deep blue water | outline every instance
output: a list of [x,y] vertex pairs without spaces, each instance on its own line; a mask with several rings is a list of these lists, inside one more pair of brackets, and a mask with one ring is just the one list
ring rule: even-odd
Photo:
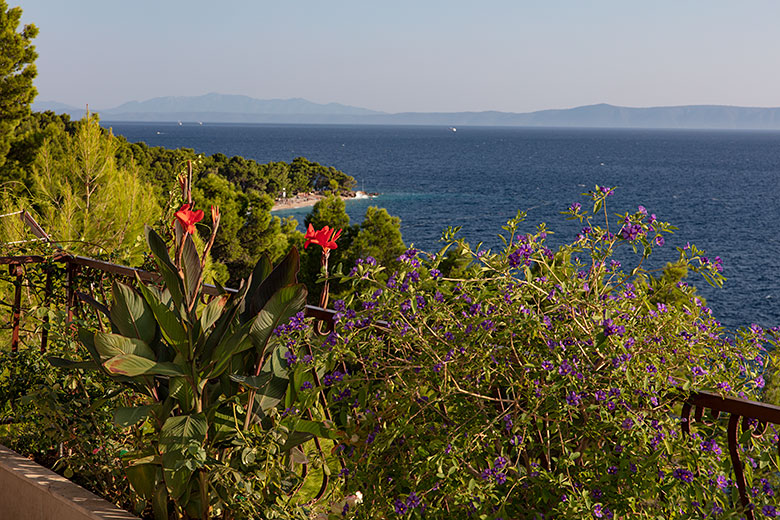
[[[597,185],[619,186],[608,207],[613,214],[634,211],[639,204],[679,228],[663,248],[662,260],[672,258],[675,248],[689,241],[712,256],[722,256],[728,281],[723,289],[713,290],[694,274],[692,278],[724,326],[735,327],[758,323],[768,327],[780,324],[780,221],[777,217],[780,168],[780,132],[497,128],[459,127],[456,132],[444,127],[245,125],[133,123],[103,123],[131,141],[145,141],[149,146],[188,147],[205,154],[239,155],[262,162],[290,161],[298,155],[342,170],[356,178],[361,189],[382,194],[371,201],[350,201],[346,207],[354,222],[359,222],[368,205],[378,205],[401,218],[404,240],[430,252],[437,249],[440,235],[445,226],[463,226],[462,235],[473,244],[497,245],[501,226],[520,209],[528,211],[527,230],[544,220],[554,232],[557,243],[572,240],[579,228],[558,214],[573,201],[587,202],[580,194]],[[279,214],[293,214],[301,221],[307,210]]]

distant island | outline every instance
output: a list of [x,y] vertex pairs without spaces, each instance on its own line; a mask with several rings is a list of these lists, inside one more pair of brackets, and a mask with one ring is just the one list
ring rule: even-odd
[[[262,100],[245,96],[210,93],[202,96],[184,97],[160,97],[141,102],[132,101],[113,108],[102,109],[92,108],[105,121],[217,123],[327,124],[415,125],[470,126],[578,127],[609,128],[711,129],[780,130],[780,108],[741,107],[717,105],[699,105],[637,108],[598,104],[565,109],[546,110],[524,113],[492,111],[473,112],[431,113],[422,112],[388,113],[335,103],[319,104],[301,98]],[[39,111],[53,110],[58,113],[67,113],[76,118],[82,118],[86,110],[50,100],[33,103],[33,109]]]

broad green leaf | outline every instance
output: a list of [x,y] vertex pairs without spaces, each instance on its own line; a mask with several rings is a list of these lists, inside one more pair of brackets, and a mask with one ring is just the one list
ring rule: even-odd
[[143,297],[127,285],[115,282],[112,286],[112,296],[113,302],[110,312],[111,321],[123,336],[139,339],[148,345],[155,339],[157,325],[151,310],[145,302]]
[[152,502],[153,515],[156,520],[169,520],[168,509],[168,503],[169,497],[167,488],[164,482],[160,481],[157,484]]
[[294,430],[309,433],[321,438],[327,438],[331,439],[335,438],[335,433],[333,429],[329,427],[323,422],[300,419],[295,424]]
[[125,354],[131,354],[151,360],[155,360],[156,356],[147,343],[141,340],[122,335],[102,332],[99,331],[94,334],[94,345],[102,358],[109,358]]
[[224,309],[229,298],[225,293],[224,295],[220,295],[213,298],[204,309],[200,317],[201,327],[204,332],[208,330],[220,317]]
[[193,388],[185,378],[181,377],[176,377],[170,379],[169,386],[169,396],[177,400],[182,410],[186,413],[191,412],[195,406],[194,400],[195,400]]
[[249,337],[249,331],[252,325],[251,323],[246,323],[241,326],[232,334],[218,344],[211,354],[211,361],[209,365],[208,379],[219,377],[229,365],[233,355],[251,348],[252,343]]
[[316,436],[312,434],[307,432],[293,431],[287,438],[284,444],[281,449],[284,452],[289,450],[304,443],[309,440]]
[[273,265],[267,255],[263,255],[258,261],[253,270],[249,281],[247,294],[251,296],[244,301],[244,306],[241,311],[242,313],[242,320],[246,321],[256,314],[263,305],[250,301],[257,292],[262,283],[271,273],[273,269]]
[[187,290],[187,301],[189,302],[196,298],[199,286],[198,285],[202,271],[200,264],[200,258],[193,240],[190,234],[185,234],[183,248],[181,258],[182,268],[184,273],[185,283]]
[[170,258],[167,247],[164,240],[150,227],[146,225],[146,239],[158,266],[160,273],[176,307],[181,307],[184,292],[182,282],[177,273],[176,268]]
[[193,471],[184,465],[185,461],[182,454],[176,451],[163,454],[163,473],[166,485],[171,496],[174,500],[178,500],[187,493],[193,473]]
[[79,328],[78,332],[78,336],[80,341],[85,347],[96,363],[99,364],[102,362],[100,355],[95,346],[94,341],[94,332],[84,328]]
[[148,501],[152,500],[157,483],[158,474],[160,469],[159,465],[148,463],[146,464],[138,464],[129,466],[125,469],[125,473],[131,486],[135,492],[139,494],[143,499]]
[[[267,303],[277,291],[286,286],[296,283],[299,266],[299,253],[294,246],[281,262],[266,276],[262,279],[255,279],[253,276],[246,299],[246,308],[243,315],[244,321],[248,320],[258,312],[265,307]],[[262,269],[257,274],[263,274]]]
[[158,263],[162,263],[168,266],[172,270],[176,270],[170,258],[167,246],[165,242],[149,225],[145,226],[146,241],[153,255]]
[[163,279],[166,288],[169,292],[175,308],[181,309],[183,305],[185,292],[183,283],[175,268],[170,268],[163,264],[158,263],[158,268]]
[[242,425],[237,425],[236,419],[229,409],[223,409],[224,407],[214,411],[213,417],[211,419],[210,424],[211,430],[209,434],[209,438],[210,442],[219,442],[225,440],[229,440],[235,437],[237,429],[241,429]]
[[109,373],[133,377],[141,375],[157,375],[180,376],[185,375],[180,366],[170,362],[158,363],[152,360],[132,354],[123,354],[111,358],[103,363],[103,365]]
[[285,396],[288,384],[289,384],[288,373],[286,366],[286,360],[283,359],[282,348],[275,348],[273,353],[266,362],[260,374],[273,374],[269,382],[261,391],[257,396],[260,408],[264,413],[278,405]]
[[83,293],[77,292],[76,294],[79,300],[86,303],[103,314],[110,319],[110,310],[104,305],[96,300],[91,296]]
[[157,405],[142,405],[144,406],[132,407],[120,407],[114,410],[113,415],[114,422],[121,427],[126,427],[131,426],[146,418],[155,407]]
[[310,439],[315,437],[326,438],[335,438],[334,432],[323,423],[315,421],[303,420],[298,420],[295,425],[295,431],[289,435],[285,443],[282,448],[282,451],[286,451],[305,442]]
[[251,282],[251,274],[247,281],[243,282],[239,288],[238,292],[230,296],[221,315],[217,320],[202,346],[202,359],[209,359],[213,360],[213,352],[218,345],[224,340],[225,336],[231,332],[236,322],[248,287]]
[[160,436],[160,445],[165,448],[182,447],[186,446],[193,442],[200,444],[205,440],[208,428],[208,424],[203,413],[194,414],[172,417],[168,418],[163,425]]
[[140,290],[145,300],[152,312],[159,326],[164,338],[178,353],[186,353],[187,334],[176,313],[166,305],[148,288],[139,283]]
[[275,292],[255,318],[252,323],[250,334],[255,347],[260,354],[264,355],[268,341],[277,327],[287,322],[293,316],[304,308],[307,294],[307,290],[303,284],[297,284],[284,287]]

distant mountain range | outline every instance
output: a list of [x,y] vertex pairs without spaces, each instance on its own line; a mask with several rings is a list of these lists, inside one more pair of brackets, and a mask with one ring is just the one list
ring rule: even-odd
[[[473,112],[431,113],[421,112],[387,113],[335,103],[319,104],[301,98],[262,100],[240,95],[211,94],[192,97],[160,97],[141,102],[132,101],[111,109],[90,109],[99,113],[103,121],[195,122],[244,123],[430,125],[458,126],[515,126],[625,128],[716,129],[780,129],[780,108],[767,108],[706,105],[636,108],[599,104],[566,109],[545,110],[526,113],[517,113],[493,111]],[[33,103],[33,109],[38,111],[51,110],[81,119],[86,110],[61,103],[44,101]]]

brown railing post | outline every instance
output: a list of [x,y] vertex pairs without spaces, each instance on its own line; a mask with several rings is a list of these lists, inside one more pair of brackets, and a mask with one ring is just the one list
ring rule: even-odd
[[67,293],[66,297],[67,313],[67,324],[72,326],[76,304],[76,279],[78,274],[79,266],[71,262],[68,262],[67,275]]
[[47,349],[49,326],[49,316],[48,307],[50,303],[53,283],[52,266],[48,265],[45,268],[46,274],[46,278],[44,302],[45,309],[46,311],[43,318],[43,324],[41,334],[41,344],[40,349],[41,353],[45,353]]
[[15,277],[14,286],[15,284],[15,293],[12,313],[12,333],[11,352],[17,352],[19,343],[19,338],[21,314],[21,302],[23,275],[24,271],[21,264],[9,264],[9,274]]
[[767,424],[780,425],[780,407],[771,404],[715,394],[710,392],[701,391],[690,393],[683,404],[681,416],[681,427],[683,434],[687,435],[691,433],[690,423],[692,409],[696,409],[693,418],[702,423],[703,413],[705,409],[711,410],[717,419],[722,414],[729,414],[727,433],[728,448],[734,474],[734,481],[738,490],[745,520],[754,520],[756,516],[753,512],[744,471],[744,466],[740,458],[740,419],[742,434],[749,432],[751,437],[760,437],[763,433]]

